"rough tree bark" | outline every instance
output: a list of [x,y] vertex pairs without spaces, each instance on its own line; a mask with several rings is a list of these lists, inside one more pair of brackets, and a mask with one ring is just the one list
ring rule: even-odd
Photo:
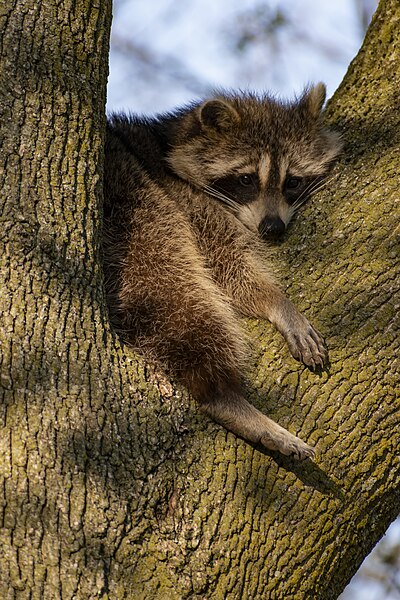
[[100,255],[100,208],[107,51],[111,9],[108,0],[6,1],[0,12],[2,78],[1,83],[1,320],[0,487],[0,598],[26,599],[179,599],[183,598],[248,599],[335,599],[399,510],[399,408],[396,394],[398,257],[395,230],[398,223],[400,44],[400,11],[397,0],[383,0],[362,48],[330,106],[330,119],[344,130],[348,144],[333,181],[305,208],[280,250],[290,295],[326,336],[331,358],[330,368],[318,376],[292,361],[282,340],[267,323],[247,323],[254,342],[254,369],[249,378],[249,395],[256,404],[294,432],[317,446],[317,460],[301,464],[256,450],[201,416],[188,398],[119,342],[109,327],[104,301]]

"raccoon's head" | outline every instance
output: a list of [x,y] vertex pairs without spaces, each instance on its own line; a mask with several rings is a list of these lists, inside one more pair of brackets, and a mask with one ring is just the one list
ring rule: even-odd
[[223,203],[249,228],[260,233],[262,237],[278,236],[284,232],[293,214],[323,178],[341,147],[340,136],[322,125],[322,108],[326,93],[325,86],[320,83],[303,93],[299,100],[285,104],[266,96],[258,97],[252,94],[221,94],[198,105],[182,115],[175,130],[172,146],[167,159],[172,170],[180,177],[203,189]]

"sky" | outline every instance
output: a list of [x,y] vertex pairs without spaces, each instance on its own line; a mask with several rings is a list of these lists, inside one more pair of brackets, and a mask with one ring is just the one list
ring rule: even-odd
[[[114,7],[107,107],[109,111],[126,110],[142,113],[161,112],[205,95],[211,88],[222,87],[272,91],[279,95],[293,97],[293,93],[299,93],[307,83],[323,81],[327,84],[328,96],[332,95],[342,79],[350,62],[357,52],[364,36],[356,8],[358,0],[272,0],[263,3],[258,0],[151,0],[117,0]],[[273,12],[279,6],[290,23],[275,35],[267,37],[250,45],[241,53],[233,51],[236,40],[238,25],[246,23],[246,13],[250,8],[267,4]],[[131,44],[144,60],[145,66],[139,73],[129,49]],[[183,73],[189,74],[189,82],[183,77]],[[177,75],[170,75],[174,69]]]
[[[325,81],[329,98],[339,85],[362,42],[364,33],[357,9],[362,0],[271,0],[267,1],[252,0],[115,0],[111,45],[107,111],[124,111],[149,114],[167,111],[175,107],[205,96],[213,89],[222,87],[270,91],[280,96],[292,98],[311,82]],[[234,51],[239,26],[246,26],[250,32],[258,31],[259,25],[257,19],[249,24],[246,15],[248,9],[267,4],[273,12],[279,5],[289,24],[276,32],[250,44],[241,52]],[[342,596],[342,600],[400,600],[400,592],[387,593],[378,581],[357,575]],[[400,520],[388,530],[385,543],[390,547],[400,543]],[[363,0],[370,8],[371,15],[376,3],[372,0]],[[372,562],[364,561],[364,572],[371,570]],[[134,60],[132,56],[139,56],[141,61]],[[375,554],[383,547],[378,545]],[[380,564],[372,557],[375,566]]]

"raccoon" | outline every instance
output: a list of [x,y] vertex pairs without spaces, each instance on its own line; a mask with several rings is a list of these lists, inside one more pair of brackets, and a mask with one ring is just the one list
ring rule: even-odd
[[105,152],[105,206],[104,245],[106,284],[111,317],[115,326],[133,347],[156,361],[194,396],[203,411],[218,423],[249,442],[301,459],[315,456],[313,448],[263,414],[247,401],[242,390],[242,382],[249,356],[248,344],[239,319],[239,315],[268,319],[285,338],[292,356],[311,368],[323,365],[327,355],[323,337],[294,306],[279,287],[268,264],[268,245],[264,242],[283,233],[295,211],[327,172],[341,145],[338,134],[326,128],[322,123],[325,86],[321,83],[305,90],[297,101],[284,103],[266,95],[224,92],[171,113],[152,118],[121,115],[113,115],[108,119]]

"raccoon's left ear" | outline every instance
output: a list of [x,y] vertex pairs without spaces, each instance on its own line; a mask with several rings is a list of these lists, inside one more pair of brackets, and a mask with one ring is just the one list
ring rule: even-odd
[[299,104],[300,107],[304,107],[311,116],[315,118],[318,118],[321,112],[326,96],[326,86],[321,82],[308,89],[306,89],[303,95],[300,99]]
[[210,128],[221,132],[226,131],[236,124],[238,124],[240,120],[239,114],[234,107],[223,99],[213,99],[205,102],[200,106],[198,115],[201,125],[206,128]]

